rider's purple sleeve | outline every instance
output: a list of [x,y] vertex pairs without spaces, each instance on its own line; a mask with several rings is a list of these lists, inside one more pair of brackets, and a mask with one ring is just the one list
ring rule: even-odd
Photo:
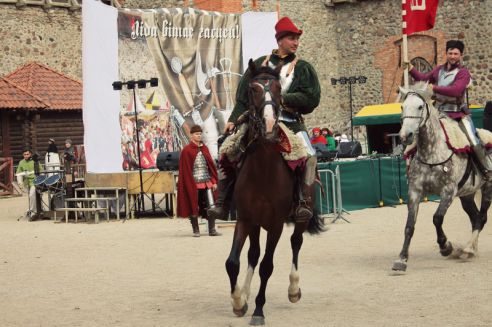
[[410,75],[412,76],[415,81],[425,81],[429,82],[433,84],[437,84],[438,77],[441,66],[437,66],[431,71],[427,73],[423,73],[414,68],[409,71]]

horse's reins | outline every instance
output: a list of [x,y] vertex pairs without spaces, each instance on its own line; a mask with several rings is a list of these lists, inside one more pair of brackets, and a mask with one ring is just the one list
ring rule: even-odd
[[[423,112],[422,110],[422,115],[418,116],[402,116],[401,119],[401,123],[403,124],[404,119],[420,119],[420,121],[418,127],[418,131],[422,127],[426,125],[426,123],[430,116],[430,111],[429,106],[427,102],[424,98],[423,96],[416,92],[408,92],[405,96],[404,100],[405,99],[410,95],[415,95],[421,99],[425,105],[426,110],[427,114],[424,120],[423,116]],[[422,160],[418,154],[417,152],[416,158],[420,163],[433,167],[442,165],[450,161],[454,154],[454,153],[451,149],[451,155],[445,160],[441,162],[437,163],[428,163]]]

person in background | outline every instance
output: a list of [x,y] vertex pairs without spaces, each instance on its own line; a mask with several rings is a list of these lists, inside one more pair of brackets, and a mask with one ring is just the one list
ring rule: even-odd
[[56,170],[60,169],[60,159],[57,146],[56,146],[54,138],[50,138],[48,141],[48,147],[46,151],[45,160],[45,167],[47,171],[52,170]]
[[[16,171],[17,181],[20,187],[24,187],[25,192],[28,192],[29,200],[29,214],[33,214],[36,209],[36,190],[34,185],[35,173],[35,162],[32,156],[32,152],[29,148],[23,151],[23,159],[19,163]],[[31,219],[31,216],[28,217]]]
[[336,143],[332,132],[327,128],[323,128],[321,131],[322,137],[323,135],[326,139],[327,143],[327,149],[328,151],[332,151],[336,150]]
[[213,196],[211,192],[216,190],[218,180],[216,167],[208,149],[202,142],[202,130],[200,126],[194,125],[190,130],[191,142],[183,148],[180,155],[179,164],[178,189],[177,196],[177,215],[180,217],[189,217],[192,226],[194,238],[200,236],[198,221],[198,215],[208,219],[209,233],[210,236],[217,236],[221,235],[215,230],[215,218],[207,215],[207,209],[213,200],[207,200]]
[[65,146],[63,156],[65,162],[75,163],[76,159],[75,154],[75,150],[72,144],[72,140],[70,139],[66,139],[65,142]]
[[346,134],[342,134],[340,137],[340,138],[339,142],[341,143],[350,142],[350,140],[349,140],[347,135]]
[[321,134],[321,129],[317,127],[314,127],[312,131],[313,134],[310,140],[311,144],[321,144],[326,145],[327,143],[327,142],[326,138],[322,135]]

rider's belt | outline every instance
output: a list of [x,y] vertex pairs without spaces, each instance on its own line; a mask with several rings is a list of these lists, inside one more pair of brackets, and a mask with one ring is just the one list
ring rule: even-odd
[[436,101],[435,106],[439,111],[450,112],[460,112],[461,110],[461,109],[457,104],[441,103],[437,102]]
[[296,122],[300,120],[301,118],[299,114],[291,108],[286,107],[282,107],[282,108],[279,119],[280,121],[289,122]]

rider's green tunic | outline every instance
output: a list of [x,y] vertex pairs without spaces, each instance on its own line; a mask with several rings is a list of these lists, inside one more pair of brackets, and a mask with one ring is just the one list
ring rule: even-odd
[[[283,104],[301,114],[306,114],[310,113],[319,105],[320,99],[320,87],[317,75],[311,64],[303,60],[298,60],[295,66],[293,80],[289,87],[287,92],[283,92]],[[249,68],[243,76],[239,84],[236,95],[236,103],[228,121],[236,124],[237,120],[243,113],[247,111],[248,105],[248,82],[250,78]],[[270,62],[276,66],[280,63],[285,64],[292,62],[295,58],[295,54],[291,54],[281,59],[274,51],[270,56]],[[294,122],[284,122],[294,133],[307,130],[300,118]],[[254,61],[259,68],[267,56],[263,56]]]

